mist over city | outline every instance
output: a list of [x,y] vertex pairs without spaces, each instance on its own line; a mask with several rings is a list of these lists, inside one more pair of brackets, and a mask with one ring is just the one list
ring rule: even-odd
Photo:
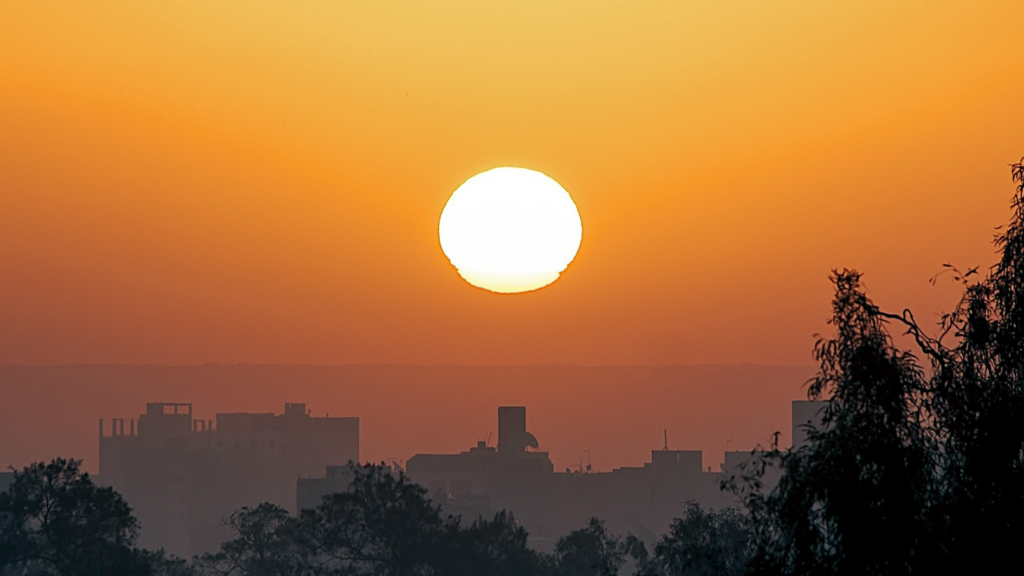
[[1024,108],[1019,2],[756,1],[480,0],[75,2],[0,3],[0,576],[836,576],[1006,573],[1016,567],[1024,528]]

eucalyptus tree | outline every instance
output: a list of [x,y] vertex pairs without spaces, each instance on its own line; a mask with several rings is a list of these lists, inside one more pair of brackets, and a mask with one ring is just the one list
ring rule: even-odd
[[[889,574],[948,571],[983,571],[1014,562],[1017,539],[1024,530],[1024,193],[1024,165],[1017,163],[1010,168],[1015,187],[1010,224],[995,237],[1000,260],[985,275],[975,268],[962,271],[948,264],[946,272],[963,287],[962,297],[933,330],[922,326],[908,309],[898,313],[884,312],[867,297],[856,271],[834,272],[833,336],[819,340],[814,353],[821,367],[809,387],[809,398],[828,400],[821,428],[809,430],[809,444],[786,452],[775,447],[730,486],[740,493],[749,511],[755,552],[749,568],[755,574]],[[766,490],[759,480],[767,466],[779,466],[783,475],[773,490]],[[889,331],[894,325],[912,338],[912,350],[898,348]]]

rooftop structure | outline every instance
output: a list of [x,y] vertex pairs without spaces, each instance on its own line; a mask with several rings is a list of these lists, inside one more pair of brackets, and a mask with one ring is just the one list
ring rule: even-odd
[[720,506],[727,503],[718,490],[721,474],[702,471],[702,453],[696,450],[653,449],[650,462],[641,467],[618,468],[610,472],[555,472],[546,452],[538,451],[539,441],[526,431],[526,408],[518,407],[498,407],[498,440],[496,449],[482,442],[459,454],[418,454],[407,461],[407,473],[411,479],[425,487],[434,500],[448,512],[470,518],[489,515],[500,510],[510,510],[529,531],[533,544],[543,548],[553,544],[554,539],[585,524],[588,519],[596,516],[605,520],[610,530],[618,533],[657,534],[667,529],[672,518],[680,514],[686,500],[696,500],[707,506]]
[[149,548],[162,548],[185,557],[215,549],[229,535],[222,521],[236,509],[270,501],[294,512],[296,478],[321,473],[327,467],[359,460],[359,418],[311,417],[302,403],[286,404],[284,413],[219,413],[214,420],[195,420],[191,403],[149,403],[137,421],[120,418],[112,419],[109,431],[100,420],[100,480],[122,493],[141,522],[140,545]]

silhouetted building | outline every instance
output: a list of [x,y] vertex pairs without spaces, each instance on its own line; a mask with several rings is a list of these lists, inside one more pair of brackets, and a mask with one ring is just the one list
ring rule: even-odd
[[149,403],[137,423],[132,419],[126,432],[124,419],[114,418],[110,431],[104,431],[104,422],[100,420],[100,479],[123,494],[141,523],[140,545],[147,548],[162,548],[185,557],[216,549],[230,534],[222,522],[238,508],[270,501],[294,512],[297,477],[321,473],[325,468],[359,460],[359,418],[310,417],[304,404],[286,404],[284,414],[262,413],[218,413],[215,420],[193,420],[191,403]]
[[301,477],[297,478],[296,495],[296,510],[313,509],[321,503],[324,497],[330,494],[344,492],[349,486],[353,478],[351,466],[345,465],[343,466],[327,466],[325,477]]
[[536,438],[526,430],[526,408],[517,406],[498,407],[498,442],[497,449],[503,453],[512,454],[521,454],[528,448],[537,449],[539,444]]
[[[417,454],[408,460],[405,471],[411,480],[423,486],[434,501],[447,513],[461,516],[467,521],[508,509],[529,532],[532,546],[549,550],[557,538],[586,524],[591,517],[600,517],[614,534],[632,533],[650,541],[667,532],[673,519],[683,515],[687,501],[695,501],[707,509],[742,505],[734,493],[722,490],[722,482],[758,472],[763,451],[727,451],[720,471],[702,470],[702,453],[698,450],[670,450],[667,445],[651,452],[651,461],[640,467],[621,467],[608,472],[591,472],[589,467],[555,473],[547,452],[540,451],[537,439],[526,430],[526,407],[499,407],[497,447],[478,440],[477,445],[457,454]],[[297,504],[300,509],[316,507],[328,493],[345,491],[352,477],[346,467],[328,467],[326,477],[298,479]],[[794,437],[800,440],[799,427],[808,421],[819,423],[823,402],[793,402]],[[782,475],[776,466],[766,467],[760,480],[769,491]]]
[[724,454],[724,460],[722,466],[722,471],[728,473],[735,473],[741,471],[744,467],[748,467],[756,461],[759,451],[726,451]]
[[0,492],[6,491],[9,486],[13,483],[14,479],[14,472],[0,472]]
[[[762,460],[765,454],[763,450],[757,449],[750,451],[725,451],[722,467],[723,480],[735,479],[737,485],[741,484],[744,477],[751,477],[758,476],[764,487],[770,489],[775,486],[781,477],[781,470],[773,462]],[[739,497],[734,497],[732,504],[736,506],[742,505]]]
[[798,400],[792,402],[792,430],[793,448],[799,448],[807,443],[807,427],[812,426],[817,429],[821,429],[825,408],[828,403],[824,401],[802,401]]
[[703,472],[701,451],[654,449],[650,462],[642,467],[626,467],[603,473],[585,471],[556,473],[546,452],[534,451],[540,444],[526,429],[526,411],[524,407],[499,407],[497,449],[482,442],[459,454],[418,454],[407,461],[407,473],[412,480],[424,486],[445,511],[471,519],[481,515],[488,516],[499,510],[510,510],[528,530],[535,545],[546,548],[558,537],[585,524],[590,517],[601,517],[613,532],[658,535],[667,529],[673,517],[680,515],[687,500],[696,500],[707,506],[720,506],[726,503],[718,488],[722,474]]

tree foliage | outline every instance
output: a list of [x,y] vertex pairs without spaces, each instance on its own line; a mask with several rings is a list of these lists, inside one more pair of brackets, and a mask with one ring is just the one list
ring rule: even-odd
[[592,517],[585,528],[574,531],[558,540],[555,547],[555,561],[559,575],[570,576],[616,576],[625,561],[625,549],[621,540],[608,533],[602,521]]
[[[955,280],[963,285],[963,296],[951,312],[942,317],[935,337],[919,324],[908,309],[897,315],[883,311],[868,298],[855,271],[834,272],[833,336],[819,341],[814,351],[821,367],[809,387],[809,398],[828,400],[821,427],[809,431],[809,445],[790,451],[773,450],[735,486],[751,513],[750,524],[756,550],[749,569],[756,574],[893,574],[955,570],[972,572],[1011,561],[1016,536],[1024,530],[1024,360],[1024,166],[1015,163],[1011,171],[1017,186],[1010,225],[995,239],[1001,259],[983,279],[975,268],[964,272],[947,265]],[[783,475],[774,490],[766,491],[758,480],[767,466],[779,466]],[[888,329],[895,324],[912,337],[916,351],[896,347]]]
[[47,464],[37,463],[15,472],[13,483],[0,496],[0,574],[119,575],[149,574],[150,566],[143,554],[134,547],[139,527],[124,499],[113,489],[95,486],[88,474],[80,472],[80,461],[56,459]]
[[548,560],[530,548],[527,543],[528,533],[522,526],[517,524],[512,514],[502,510],[491,519],[479,518],[466,528],[450,522],[446,537],[447,543],[443,548],[445,557],[441,563],[439,573],[451,575],[525,576],[546,574],[550,564]]
[[503,576],[539,574],[544,565],[542,557],[527,547],[527,534],[510,513],[500,512],[492,520],[480,519],[465,527],[458,518],[444,516],[427,497],[424,489],[408,480],[402,473],[381,465],[353,466],[353,481],[345,492],[328,495],[315,510],[305,510],[296,518],[275,505],[264,504],[254,509],[243,509],[231,517],[229,522],[236,536],[223,544],[219,552],[205,555],[197,563],[209,574],[249,576],[293,575],[384,576]]
[[254,508],[245,507],[229,516],[228,523],[236,537],[223,543],[219,552],[204,554],[195,563],[203,570],[209,573],[227,576],[235,574],[244,575],[276,576],[299,575],[310,572],[306,569],[307,550],[299,526],[286,510],[269,503],[264,503]]
[[744,572],[749,556],[749,536],[746,516],[733,508],[726,508],[716,511],[705,511],[695,502],[689,502],[683,516],[674,520],[670,530],[655,547],[655,556],[660,573],[666,576],[738,576]]
[[[962,297],[931,334],[907,309],[897,314],[883,311],[866,295],[858,271],[834,271],[833,335],[819,339],[813,352],[820,368],[808,387],[808,397],[827,401],[820,426],[808,429],[808,444],[787,451],[775,446],[725,485],[740,494],[746,510],[705,511],[692,501],[652,549],[632,535],[616,537],[597,519],[559,539],[551,556],[529,548],[526,531],[505,511],[464,525],[460,518],[445,516],[405,474],[382,465],[353,466],[351,486],[296,517],[270,503],[239,510],[227,520],[235,535],[216,552],[200,556],[194,563],[134,547],[139,527],[124,499],[110,488],[97,487],[74,459],[35,464],[15,473],[13,484],[0,495],[0,576],[16,575],[295,576],[615,576],[627,568],[638,576],[773,575],[881,575],[991,572],[1014,564],[1019,536],[1024,528],[1024,159],[1011,167],[1016,188],[1011,223],[995,237],[1000,261],[985,274],[946,265],[946,272],[963,287]],[[894,325],[909,335],[914,347],[902,350],[890,333]],[[767,487],[765,472],[770,468],[780,473],[778,483]]]
[[630,534],[624,541],[625,550],[631,561],[635,576],[738,576],[745,572],[750,553],[750,538],[747,516],[735,508],[730,507],[717,510],[704,510],[695,501],[688,501],[683,515],[673,521],[669,532],[654,545],[653,553],[649,552],[645,543]]
[[331,564],[346,573],[388,576],[412,576],[431,573],[432,561],[446,531],[446,520],[429,500],[423,488],[411,482],[401,473],[384,466],[355,467],[352,486],[344,492],[327,496],[319,507],[304,514],[303,519],[317,539],[319,553],[331,559]]

